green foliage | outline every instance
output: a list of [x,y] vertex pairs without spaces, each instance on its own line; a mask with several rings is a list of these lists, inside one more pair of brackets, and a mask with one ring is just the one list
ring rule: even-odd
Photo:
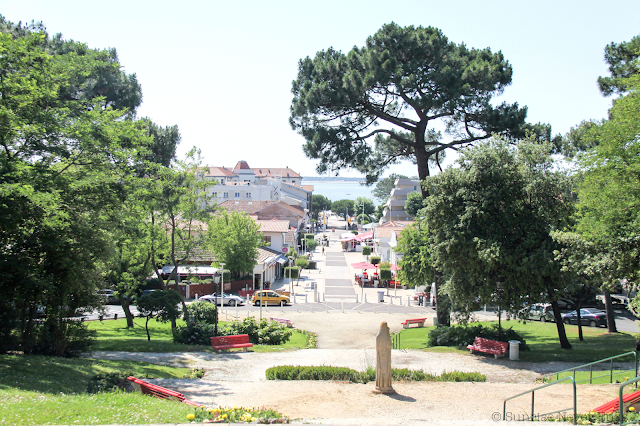
[[392,277],[392,273],[390,269],[388,268],[380,268],[380,279],[383,280],[390,280]]
[[424,201],[421,192],[412,192],[407,195],[407,198],[405,204],[405,212],[410,216],[414,217],[418,215],[418,211],[424,207]]
[[229,335],[248,334],[250,342],[254,344],[267,345],[280,345],[288,341],[293,332],[285,325],[274,321],[263,319],[259,322],[253,317],[248,317],[241,321],[236,320],[226,324],[220,330],[220,335]]
[[262,424],[289,423],[289,419],[285,417],[280,413],[274,410],[263,407],[259,408],[248,408],[235,406],[232,408],[221,407],[213,409],[214,408],[199,407],[193,408],[193,420],[189,416],[188,420],[199,423],[253,423]]
[[353,202],[352,206],[352,210],[353,214],[360,213],[361,217],[364,211],[364,216],[368,221],[370,216],[375,212],[375,205],[372,200],[364,197],[357,197]]
[[141,315],[147,318],[145,327],[147,331],[147,338],[151,341],[149,332],[148,323],[151,318],[155,318],[157,321],[164,322],[171,321],[173,322],[181,316],[181,312],[177,305],[182,302],[182,296],[173,290],[163,290],[161,291],[156,291],[140,296],[137,300],[137,308]]
[[305,256],[301,256],[297,258],[295,263],[296,267],[300,269],[300,270],[308,268],[309,264],[308,258]]
[[354,211],[353,208],[353,200],[343,199],[337,201],[333,201],[331,205],[331,211],[336,214],[341,214],[343,215],[347,213],[347,209],[352,215]]
[[306,247],[309,252],[313,252],[316,248],[318,246],[318,242],[314,239],[307,239],[306,243]]
[[598,83],[601,93],[606,96],[614,94],[623,94],[629,90],[629,78],[638,74],[638,60],[640,57],[640,36],[636,36],[628,42],[623,42],[618,44],[613,42],[605,47],[605,60],[609,65],[610,76],[598,78]]
[[331,204],[332,206],[331,200],[322,195],[318,194],[312,194],[312,207],[311,214],[313,218],[318,219],[318,214],[325,210],[331,210]]
[[524,338],[512,328],[504,328],[500,331],[497,324],[488,327],[479,324],[477,325],[456,325],[448,327],[444,326],[431,329],[428,333],[428,342],[430,346],[458,346],[465,347],[473,342],[475,337],[479,337],[506,342],[510,340],[516,340],[520,341],[520,350],[525,351],[530,350]]
[[226,268],[232,271],[239,272],[243,272],[252,271],[258,255],[258,248],[262,243],[262,237],[259,231],[259,225],[244,212],[230,212],[223,210],[214,215],[209,224],[207,236],[208,242],[208,246],[214,254],[217,261],[226,264]]
[[35,325],[35,334],[39,337],[31,353],[42,355],[69,357],[79,357],[83,352],[87,352],[93,344],[95,340],[96,333],[88,329],[85,323],[75,320],[64,318],[48,318],[45,322]]
[[[316,171],[321,174],[329,170],[335,172],[346,166],[366,174],[368,183],[374,183],[389,165],[401,159],[417,162],[419,179],[424,180],[429,174],[429,162],[437,159],[447,147],[458,149],[496,133],[517,137],[521,136],[527,109],[505,103],[494,106],[492,97],[501,93],[511,83],[512,67],[500,52],[494,53],[489,49],[470,49],[466,45],[450,42],[439,29],[431,27],[403,27],[391,22],[367,39],[364,47],[355,47],[346,54],[331,48],[317,52],[313,58],[307,57],[299,62],[298,74],[293,83],[290,124],[305,138],[304,152],[308,157],[320,160]],[[446,133],[453,140],[444,140],[443,135],[433,129],[437,122],[446,123]]]
[[208,324],[213,324],[216,322],[218,314],[217,311],[217,307],[213,304],[206,301],[196,301],[186,306],[189,312],[189,318],[190,322]]
[[[349,381],[355,383],[366,383],[375,381],[376,377],[376,371],[374,367],[369,367],[365,370],[361,372],[345,367],[319,366],[279,366],[266,369],[266,374],[267,380],[322,380]],[[456,371],[443,373],[441,376],[433,375],[420,370],[398,369],[392,369],[392,378],[396,381],[437,381],[460,382],[467,381],[482,382],[486,381],[486,377],[482,374],[473,372],[469,373],[460,372]]]
[[371,256],[370,260],[370,264],[371,263],[375,265],[378,265],[380,263],[381,259],[379,256]]
[[434,263],[431,252],[431,242],[428,231],[428,227],[421,218],[416,218],[415,222],[402,230],[398,239],[398,245],[396,249],[404,255],[398,264],[401,268],[398,272],[398,278],[402,283],[412,287],[424,285],[434,280]]
[[362,255],[367,256],[369,256],[371,253],[371,247],[367,246],[362,246]]
[[285,267],[285,270],[284,277],[292,279],[297,279],[299,276],[299,268],[296,266],[292,267]]
[[210,338],[216,336],[215,331],[215,325],[207,323],[190,322],[185,326],[180,326],[173,330],[173,342],[178,344],[193,345],[198,345],[209,346],[211,342]]
[[109,372],[96,375],[90,379],[87,388],[87,393],[93,394],[101,392],[109,392],[119,390],[125,391],[129,382],[126,377],[132,376],[132,372]]

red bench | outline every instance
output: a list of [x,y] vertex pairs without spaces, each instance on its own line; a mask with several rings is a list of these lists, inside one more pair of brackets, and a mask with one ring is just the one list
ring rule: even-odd
[[243,334],[241,335],[219,336],[215,337],[211,337],[211,342],[212,348],[218,351],[232,349],[236,349],[240,348],[245,350],[254,345],[250,343],[248,334]]
[[[619,404],[620,400],[618,396],[616,398],[590,411],[594,411],[603,414],[610,414],[619,411]],[[640,402],[640,390],[631,394],[627,394],[623,395],[623,411],[627,412],[630,406],[634,406]]]
[[139,392],[157,397],[157,398],[175,400],[189,405],[198,406],[202,406],[202,405],[186,399],[183,394],[145,381],[131,376],[126,379],[133,382],[134,388]]
[[417,324],[419,328],[424,326],[424,322],[428,319],[426,318],[418,318],[416,319],[408,319],[401,323],[402,324],[404,329],[408,328],[412,324]]
[[470,349],[471,353],[474,351],[492,354],[497,358],[506,354],[508,347],[508,343],[483,338],[479,337],[475,337],[473,344],[467,346],[467,349]]

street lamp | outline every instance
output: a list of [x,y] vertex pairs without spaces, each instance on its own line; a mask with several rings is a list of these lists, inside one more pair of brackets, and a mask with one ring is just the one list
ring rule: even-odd
[[[216,290],[215,295],[215,299],[214,306],[216,306],[216,310],[214,324],[214,335],[218,337],[218,317],[217,300],[218,294]],[[220,281],[221,276],[219,271],[216,271],[213,276],[214,284],[218,284]]]
[[222,309],[224,302],[223,288],[224,280],[224,269],[225,263],[220,263],[222,272],[221,277],[221,283],[220,287],[221,301],[220,309]]

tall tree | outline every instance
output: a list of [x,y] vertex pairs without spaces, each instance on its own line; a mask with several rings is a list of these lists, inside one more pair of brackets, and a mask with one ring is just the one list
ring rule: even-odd
[[[14,318],[1,326],[3,350],[18,349],[28,353],[44,347],[37,341],[50,342],[52,338],[57,348],[65,346],[55,339],[69,339],[63,317],[90,306],[94,291],[100,279],[101,265],[109,256],[109,213],[119,208],[122,201],[123,183],[138,155],[149,147],[149,141],[139,123],[123,119],[127,111],[108,106],[104,97],[82,98],[66,96],[83,77],[89,79],[93,70],[100,67],[103,55],[98,53],[84,56],[75,53],[83,48],[79,43],[73,53],[51,54],[46,32],[26,30],[0,34],[0,181],[0,215],[3,225],[0,229],[0,259],[3,269],[0,279],[0,289],[3,294],[0,311]],[[46,305],[46,325],[37,328],[33,315],[36,305]],[[114,62],[110,68],[119,68]]]
[[263,241],[258,224],[245,213],[225,210],[221,210],[210,219],[207,235],[207,245],[214,255],[218,263],[226,263],[225,268],[236,273],[253,271],[258,255],[258,249]]
[[[429,161],[448,148],[458,149],[496,133],[518,137],[524,134],[526,109],[504,103],[494,106],[491,99],[511,83],[512,67],[500,52],[492,53],[490,49],[469,49],[465,45],[450,42],[439,29],[428,27],[401,27],[391,22],[367,39],[365,47],[354,47],[347,55],[330,48],[300,61],[297,78],[293,81],[290,123],[305,139],[304,152],[310,158],[321,160],[316,168],[319,173],[350,167],[365,173],[369,183],[373,183],[389,165],[407,159],[417,164],[419,180],[429,177]],[[433,126],[439,122],[444,125],[448,140]]]
[[626,95],[616,100],[609,112],[609,119],[600,125],[590,129],[590,137],[598,141],[597,146],[579,156],[578,163],[583,171],[582,179],[578,188],[579,199],[577,232],[598,247],[599,257],[603,259],[601,271],[609,321],[610,331],[616,331],[609,293],[620,280],[626,278],[636,281],[640,267],[640,197],[640,145],[638,138],[640,127],[640,74],[636,74],[621,82],[628,91]]
[[318,194],[314,194],[312,197],[312,208],[311,212],[313,218],[318,219],[319,217],[319,213],[325,210],[331,210],[331,200],[322,195]]
[[427,224],[432,232],[433,256],[447,278],[445,290],[462,313],[471,312],[478,304],[493,301],[497,296],[499,305],[514,311],[521,309],[525,301],[532,303],[548,299],[552,304],[560,341],[562,348],[570,348],[557,302],[563,284],[560,279],[560,264],[554,260],[554,252],[558,247],[550,235],[551,231],[563,228],[569,224],[572,205],[570,190],[571,181],[566,173],[554,170],[550,144],[522,141],[515,148],[503,139],[493,139],[463,152],[458,162],[459,168],[450,168],[426,181],[432,195],[426,200],[425,215]]
[[405,210],[407,214],[414,217],[418,215],[419,210],[421,210],[424,206],[424,200],[422,197],[421,193],[416,192],[412,192],[407,194],[407,198],[405,204]]
[[617,43],[613,42],[605,47],[605,62],[609,64],[610,76],[602,77],[598,77],[598,83],[600,90],[603,95],[608,96],[615,94],[625,94],[628,90],[626,79],[638,74],[638,58],[640,58],[640,36],[636,36],[628,42]]

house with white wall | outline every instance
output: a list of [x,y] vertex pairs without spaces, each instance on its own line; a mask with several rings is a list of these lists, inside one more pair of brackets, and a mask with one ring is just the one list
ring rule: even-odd
[[246,161],[240,161],[232,168],[207,166],[199,168],[197,173],[199,178],[212,181],[212,185],[208,189],[209,195],[214,203],[220,204],[230,200],[235,201],[283,201],[289,204],[299,206],[304,209],[310,210],[313,190],[313,185],[302,185],[302,176],[288,167],[282,168],[250,168]]
[[[376,226],[373,231],[373,253],[381,258],[381,262],[387,261],[393,264],[398,264],[391,261],[394,256],[394,252],[395,244],[397,244],[397,237],[402,230],[412,223],[411,221],[390,221]],[[396,242],[392,247],[391,243],[392,241]]]

